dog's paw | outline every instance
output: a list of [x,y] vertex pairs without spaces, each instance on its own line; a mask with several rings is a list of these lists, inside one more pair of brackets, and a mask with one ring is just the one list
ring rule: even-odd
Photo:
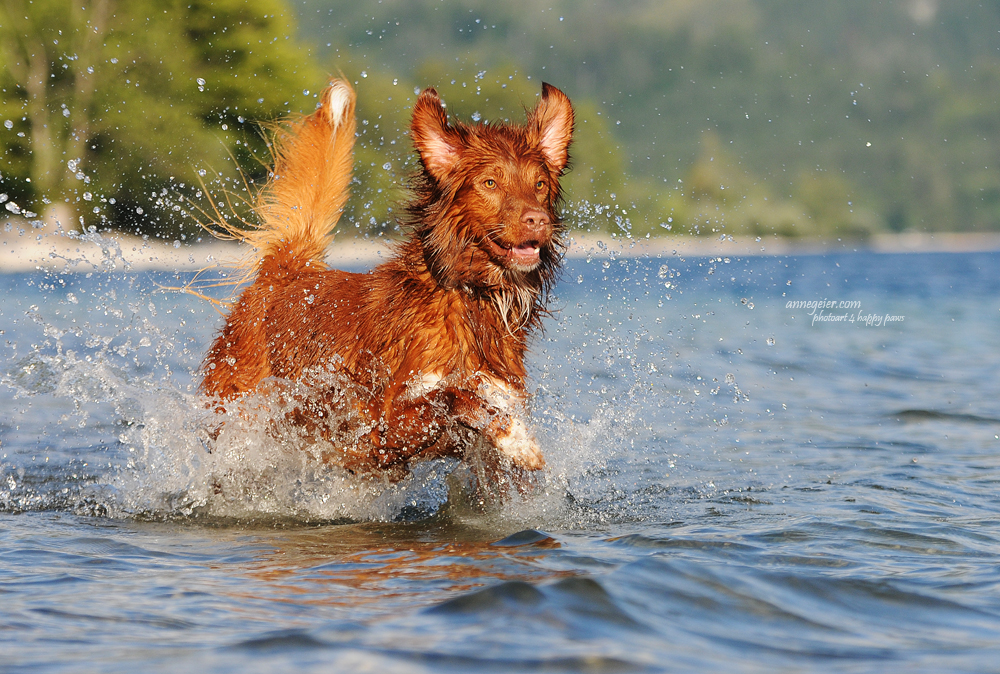
[[508,427],[495,437],[494,443],[501,453],[509,459],[516,467],[533,471],[540,470],[545,467],[545,462],[540,449],[521,419],[514,417]]

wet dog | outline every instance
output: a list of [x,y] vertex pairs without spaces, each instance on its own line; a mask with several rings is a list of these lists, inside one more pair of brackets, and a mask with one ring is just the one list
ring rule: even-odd
[[251,392],[274,391],[293,402],[286,418],[316,439],[329,441],[322,458],[356,473],[379,474],[398,480],[414,461],[447,456],[478,462],[489,469],[479,477],[501,482],[513,473],[539,471],[546,464],[525,420],[527,396],[524,358],[531,332],[539,327],[563,251],[559,180],[568,165],[574,115],[570,100],[556,88],[544,83],[540,99],[523,124],[450,122],[434,88],[421,92],[414,106],[410,134],[420,161],[404,223],[409,236],[395,244],[390,259],[365,274],[329,269],[323,259],[349,192],[355,131],[355,95],[348,83],[334,79],[324,93],[317,111],[282,127],[274,137],[274,174],[256,199],[257,230],[228,230],[254,245],[253,280],[234,305],[204,362],[202,390],[228,408]]

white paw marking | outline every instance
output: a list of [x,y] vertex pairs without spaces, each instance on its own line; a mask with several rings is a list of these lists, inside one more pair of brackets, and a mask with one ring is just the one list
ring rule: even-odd
[[503,411],[509,411],[511,407],[519,405],[523,403],[523,399],[521,395],[512,390],[509,385],[500,380],[483,375],[483,382],[480,386],[480,393],[486,402]]
[[439,382],[444,378],[440,373],[431,372],[433,373],[423,374],[413,380],[408,387],[408,393],[413,396],[419,396],[425,394],[435,388]]
[[497,435],[495,442],[497,448],[517,466],[529,470],[537,470],[543,468],[545,464],[540,448],[530,434],[523,421],[516,417],[511,420],[509,427],[501,434]]

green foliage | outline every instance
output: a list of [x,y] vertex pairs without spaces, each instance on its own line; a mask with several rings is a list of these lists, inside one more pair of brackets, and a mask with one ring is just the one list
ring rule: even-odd
[[[470,93],[481,70],[487,83],[515,74],[534,83],[544,78],[568,92],[580,112],[569,195],[577,203],[573,213],[578,227],[645,232],[677,231],[862,237],[880,230],[1000,230],[1000,52],[997,47],[1000,5],[971,0],[789,3],[776,0],[595,0],[584,4],[574,0],[486,2],[482,0],[384,0],[377,5],[339,0],[305,0],[299,5],[306,35],[330,47],[324,58],[423,86],[454,81]],[[497,113],[484,104],[478,107],[484,116]]]
[[171,238],[194,225],[180,214],[172,196],[194,180],[196,164],[222,171],[234,158],[261,174],[251,155],[267,155],[252,121],[271,118],[303,105],[302,88],[323,81],[304,49],[287,37],[295,27],[284,3],[277,0],[95,0],[86,4],[64,0],[7,0],[0,11],[0,43],[3,53],[0,119],[12,121],[12,129],[0,128],[0,149],[4,154],[3,187],[40,211],[59,204],[76,211],[72,224],[111,225]]
[[86,0],[5,0],[0,9],[0,125],[0,188],[14,200],[42,212],[46,198],[75,208],[88,224],[105,224],[174,236],[185,226],[170,194],[190,190],[195,167],[223,175],[212,184],[247,197],[235,166],[259,182],[269,155],[254,123],[312,109],[327,73],[343,73],[357,85],[359,118],[355,192],[344,221],[360,234],[392,234],[414,160],[407,136],[409,110],[419,89],[436,86],[454,115],[519,120],[534,103],[544,79],[567,91],[578,112],[571,173],[565,178],[570,226],[632,234],[676,233],[862,237],[884,230],[1000,230],[1000,52],[997,47],[1000,5],[976,0],[802,3],[773,0],[573,0],[486,2],[482,0],[297,0],[301,38],[283,0]]

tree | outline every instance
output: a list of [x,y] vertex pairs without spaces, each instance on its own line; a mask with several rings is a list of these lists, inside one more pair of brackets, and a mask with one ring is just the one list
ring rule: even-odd
[[259,174],[262,170],[251,157],[267,153],[251,123],[310,105],[302,99],[304,88],[320,89],[323,79],[306,50],[291,38],[295,33],[292,14],[282,0],[6,0],[0,6],[0,120],[0,149],[4,157],[0,178],[5,191],[37,211],[69,210],[73,215],[66,228],[82,225],[114,226],[151,234],[175,236],[186,225],[169,197],[193,178],[197,165],[221,172],[233,159]]

